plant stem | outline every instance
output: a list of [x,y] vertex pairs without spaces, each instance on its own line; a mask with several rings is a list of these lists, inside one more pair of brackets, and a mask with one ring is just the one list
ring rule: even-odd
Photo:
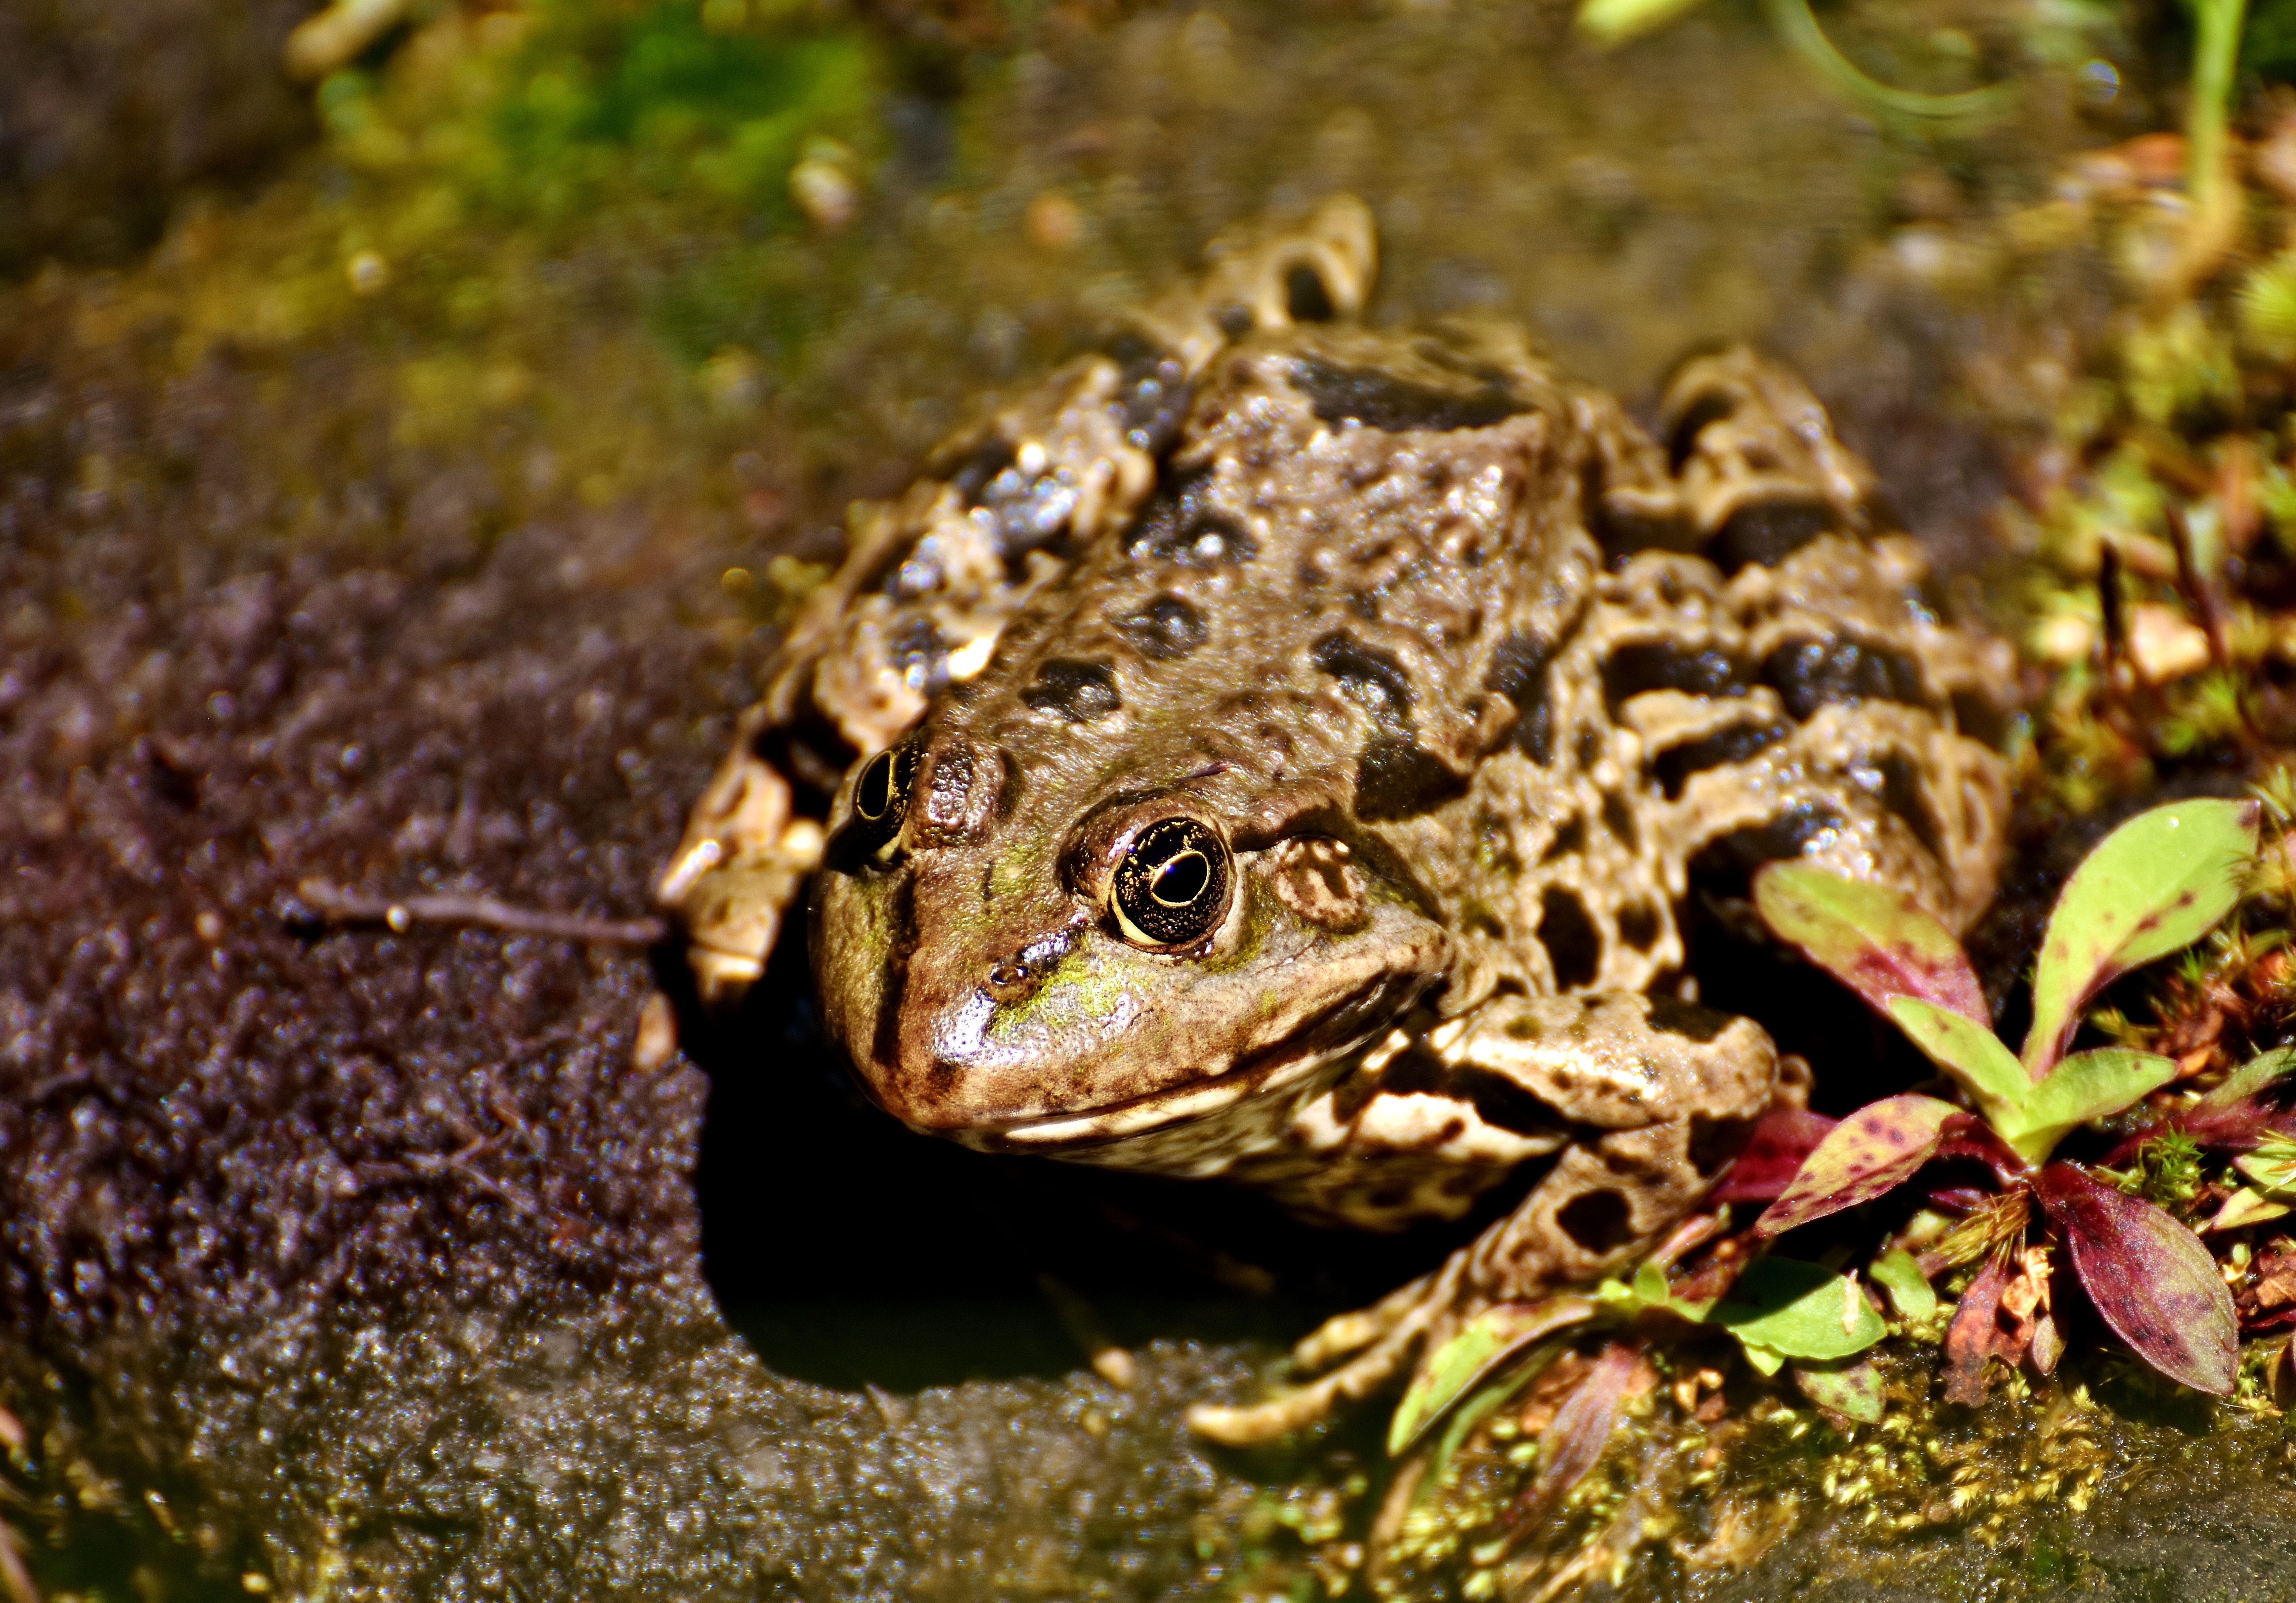
[[[1808,0],[1764,0],[1764,9],[1774,29],[1789,46],[1846,95],[1879,114],[1939,123],[1989,117],[2005,107],[2013,93],[2011,85],[2000,84],[1952,95],[1927,95],[1895,88],[1873,79],[1841,53],[1825,36],[1809,9]],[[2245,0],[2232,0],[2235,12]]]
[[2193,0],[2197,29],[2188,123],[2188,190],[2196,212],[2207,217],[2229,201],[2230,190],[2225,183],[2225,134],[2246,0]]

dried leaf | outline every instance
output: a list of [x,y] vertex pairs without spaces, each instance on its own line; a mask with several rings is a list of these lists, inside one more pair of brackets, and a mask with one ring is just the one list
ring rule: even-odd
[[1592,1317],[1595,1306],[1583,1298],[1564,1296],[1533,1303],[1505,1303],[1481,1310],[1423,1362],[1390,1421],[1388,1451],[1398,1455],[1417,1441],[1454,1405],[1541,1337]]
[[1792,1373],[1796,1385],[1805,1394],[1825,1408],[1861,1423],[1878,1424],[1884,1415],[1884,1390],[1882,1377],[1870,1360],[1861,1360],[1843,1367],[1797,1367]]
[[1753,1229],[1758,1237],[1771,1237],[1877,1197],[1910,1178],[1936,1152],[1945,1122],[1961,1116],[1961,1110],[1939,1099],[1913,1093],[1887,1098],[1857,1110],[1827,1133],[1780,1196],[1758,1220]]
[[1759,1120],[1734,1165],[1708,1198],[1713,1203],[1772,1201],[1783,1194],[1806,1160],[1839,1122],[1822,1114],[1799,1108],[1773,1108]]
[[1988,1258],[1964,1292],[1948,1329],[1945,1348],[1948,1362],[1947,1401],[1970,1407],[1982,1406],[1987,1390],[1987,1365],[1991,1359],[2001,1355],[2006,1344],[1998,1326],[1999,1303],[2012,1275],[2005,1256]]
[[1988,1122],[1997,1127],[2013,1117],[2031,1089],[2031,1082],[2016,1058],[1988,1028],[1918,998],[1900,997],[1888,1004],[1889,1015],[1918,1048],[1968,1092]]
[[2257,846],[2259,810],[2255,802],[2202,798],[2149,810],[2118,828],[2093,851],[2065,884],[2052,915],[2034,979],[2034,1018],[2022,1058],[2036,1081],[2052,1067],[2068,1044],[2089,999],[2119,974],[2185,947],[2207,933],[2236,904]]
[[1599,1460],[1614,1426],[1619,1404],[1634,1379],[1642,1361],[1633,1347],[1614,1342],[1607,1347],[1582,1383],[1558,1409],[1541,1438],[1541,1464],[1538,1475],[1516,1504],[1512,1521],[1518,1529],[1545,1516]]
[[2036,1372],[2045,1377],[2053,1374],[2065,1350],[2066,1343],[2051,1313],[2044,1313],[2036,1321],[2029,1349],[2029,1357]]
[[2176,1076],[2177,1065],[2170,1058],[2124,1048],[2102,1048],[2063,1057],[2005,1119],[1995,1122],[1999,1132],[2023,1160],[2035,1164],[2044,1160],[2066,1134],[2092,1119],[2120,1111]]
[[1773,933],[1793,944],[1878,1009],[1885,1010],[1893,998],[1919,998],[1990,1030],[1990,1018],[1979,982],[1965,953],[1949,929],[1907,893],[1839,875],[1797,860],[1767,864],[1755,877],[1754,904]]
[[1901,1248],[1887,1253],[1868,1267],[1867,1277],[1885,1291],[1900,1317],[1916,1321],[1929,1319],[1939,1306],[1939,1299],[1913,1254]]
[[1770,1257],[1751,1266],[1737,1280],[1727,1298],[1710,1311],[1706,1322],[1732,1331],[1750,1350],[1758,1347],[1787,1359],[1820,1360],[1849,1358],[1882,1339],[1887,1328],[1854,1280],[1811,1263]]
[[2208,1249],[2190,1230],[2158,1207],[2096,1181],[2070,1163],[2047,1164],[2033,1180],[2034,1193],[2064,1236],[2075,1272],[2105,1324],[2142,1359],[2164,1376],[2204,1393],[2225,1396],[2232,1391],[2237,1367],[2237,1324],[2232,1299]]

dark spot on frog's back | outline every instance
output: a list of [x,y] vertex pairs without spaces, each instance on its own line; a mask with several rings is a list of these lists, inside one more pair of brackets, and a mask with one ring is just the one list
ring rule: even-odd
[[1156,661],[1172,661],[1185,657],[1201,645],[1208,637],[1207,626],[1199,611],[1180,597],[1167,594],[1155,597],[1136,611],[1112,620],[1119,635],[1144,656]]
[[1600,1188],[1580,1195],[1556,1211],[1555,1222],[1579,1247],[1594,1254],[1606,1254],[1629,1244],[1634,1238],[1630,1204],[1621,1192]]
[[1549,886],[1542,899],[1542,914],[1536,935],[1547,952],[1556,989],[1566,991],[1590,984],[1600,972],[1603,956],[1602,935],[1577,895],[1563,886]]
[[1788,640],[1770,650],[1759,668],[1762,681],[1775,688],[1796,719],[1807,719],[1825,704],[1871,699],[1923,705],[1928,703],[1919,666],[1909,657],[1844,637],[1823,640],[1805,638]]
[[1358,423],[1387,433],[1419,431],[1445,432],[1488,427],[1530,408],[1499,385],[1488,383],[1472,390],[1455,390],[1415,383],[1379,369],[1346,367],[1305,358],[1293,365],[1290,377],[1292,387],[1308,398],[1317,418],[1327,423]]
[[1892,752],[1878,764],[1882,778],[1882,798],[1884,808],[1905,822],[1927,851],[1942,861],[1946,859],[1942,834],[1923,793],[1916,765],[1902,752]]
[[1652,1029],[1702,1043],[1712,1041],[1731,1026],[1734,1016],[1656,992],[1647,998],[1647,1021]]
[[1742,899],[1750,894],[1751,875],[1764,862],[1800,857],[1813,843],[1841,826],[1840,815],[1829,808],[1806,803],[1791,808],[1767,822],[1734,830],[1708,843],[1689,859],[1688,875],[1694,885],[1711,895]]
[[1366,645],[1343,629],[1320,636],[1310,647],[1310,659],[1317,669],[1339,682],[1340,687],[1382,725],[1398,728],[1408,723],[1413,700],[1409,678],[1400,662],[1392,654]]
[[1634,695],[1661,689],[1672,689],[1696,695],[1731,696],[1744,695],[1746,687],[1737,665],[1725,652],[1713,648],[1693,651],[1663,640],[1625,645],[1612,651],[1603,664],[1603,674],[1606,699],[1613,711]]
[[1735,725],[1710,736],[1677,745],[1658,753],[1651,767],[1668,801],[1677,799],[1691,777],[1699,772],[1742,761],[1786,736],[1787,728],[1775,724]]
[[1484,681],[1484,689],[1505,697],[1516,708],[1517,719],[1509,737],[1529,759],[1543,767],[1552,761],[1554,721],[1549,695],[1549,667],[1556,650],[1555,645],[1535,632],[1521,631],[1510,635],[1496,646]]
[[1773,566],[1833,526],[1833,513],[1823,503],[1763,499],[1748,504],[1734,513],[1713,539],[1707,555],[1728,574],[1750,563]]
[[1423,815],[1466,793],[1470,781],[1407,738],[1382,737],[1368,743],[1357,761],[1355,807],[1356,816],[1366,822],[1392,821]]
[[1111,668],[1104,662],[1052,658],[1040,666],[1034,682],[1020,693],[1022,702],[1032,709],[1074,723],[1085,723],[1119,711],[1122,704]]
[[1240,523],[1209,505],[1212,479],[1210,468],[1167,474],[1151,494],[1124,540],[1126,554],[1135,559],[1175,563],[1186,567],[1201,568],[1247,562],[1258,554],[1258,544]]

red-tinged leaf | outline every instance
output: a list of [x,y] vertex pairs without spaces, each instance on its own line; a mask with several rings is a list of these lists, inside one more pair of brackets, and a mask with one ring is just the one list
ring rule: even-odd
[[1929,1201],[1935,1205],[1965,1214],[1975,1211],[1991,1200],[1993,1194],[1976,1187],[1957,1184],[1931,1186],[1923,1192]]
[[2012,1272],[2005,1258],[1998,1255],[1989,1258],[1963,1294],[1945,1336],[1948,1371],[1946,1396],[1949,1402],[1974,1408],[1982,1405],[1986,1396],[1988,1363],[2001,1352],[2005,1338],[1998,1323],[2000,1298],[2008,1286]]
[[1855,1112],[1825,1135],[1782,1195],[1758,1220],[1753,1229],[1758,1237],[1770,1237],[1880,1196],[1911,1177],[1938,1149],[1946,1122],[1961,1115],[1958,1108],[1938,1098],[1907,1093],[1876,1102]]
[[2143,1360],[2170,1379],[2212,1395],[2230,1394],[2237,1370],[2237,1324],[2234,1304],[2211,1254],[2193,1232],[2158,1207],[2098,1182],[2071,1164],[2054,1162],[2034,1176],[2034,1193],[2064,1236],[2075,1273],[2105,1324]]
[[1759,1120],[1729,1173],[1709,1196],[1713,1203],[1773,1201],[1783,1194],[1803,1163],[1839,1121],[1803,1108],[1774,1108]]
[[1965,1159],[1981,1163],[1990,1169],[1998,1181],[2005,1186],[2030,1172],[2028,1164],[1985,1122],[1973,1117],[1964,1117],[1946,1124],[1936,1156],[1940,1160]]
[[1921,999],[1990,1029],[1990,1020],[1980,987],[1962,946],[1946,925],[1906,892],[1834,875],[1806,862],[1769,863],[1754,877],[1754,904],[1771,930],[1853,989],[1878,1010],[1886,1010],[1890,999],[1902,996]]
[[1518,1500],[1513,1514],[1516,1530],[1529,1529],[1541,1520],[1599,1460],[1611,1434],[1619,1408],[1642,1365],[1638,1352],[1629,1345],[1614,1342],[1608,1346],[1580,1385],[1557,1410],[1541,1438],[1541,1466],[1537,1478]]

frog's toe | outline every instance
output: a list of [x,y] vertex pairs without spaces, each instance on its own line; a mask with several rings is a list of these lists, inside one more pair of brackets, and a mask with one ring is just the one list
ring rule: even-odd
[[1200,1404],[1188,1412],[1188,1424],[1197,1434],[1228,1446],[1251,1446],[1270,1442],[1322,1421],[1339,1405],[1365,1398],[1406,1371],[1430,1331],[1454,1306],[1465,1259],[1457,1254],[1442,1270],[1414,1280],[1377,1304],[1329,1320],[1294,1348],[1294,1361],[1305,1369],[1320,1369],[1352,1353],[1349,1361],[1300,1389],[1251,1407]]

